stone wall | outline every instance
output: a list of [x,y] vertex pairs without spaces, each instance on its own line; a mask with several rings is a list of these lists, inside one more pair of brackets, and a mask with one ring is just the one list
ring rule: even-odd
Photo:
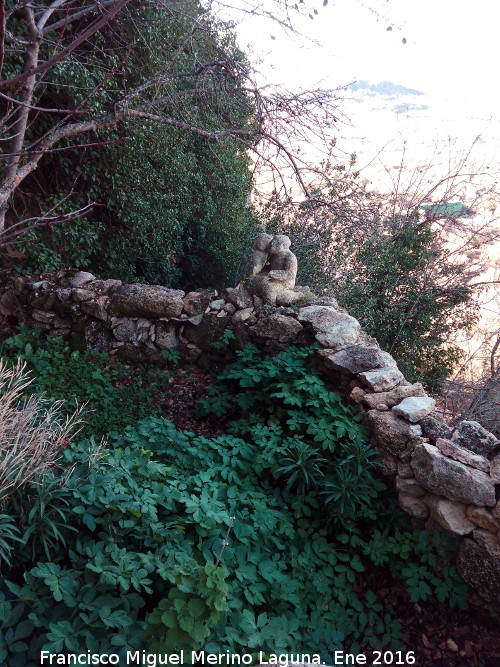
[[[426,395],[422,385],[407,383],[391,355],[380,349],[376,341],[363,333],[358,322],[339,307],[333,298],[316,298],[301,306],[271,308],[247,292],[243,286],[225,289],[220,295],[212,291],[190,292],[137,284],[123,285],[119,280],[97,280],[91,274],[80,272],[75,274],[61,273],[40,281],[18,280],[0,286],[0,314],[42,328],[51,334],[69,337],[75,347],[106,351],[126,361],[160,361],[163,350],[178,349],[186,362],[206,367],[230,360],[236,350],[251,341],[273,354],[291,345],[306,345],[316,341],[320,343],[315,362],[319,371],[341,395],[357,405],[383,462],[384,472],[394,480],[401,506],[419,524],[431,529],[444,530],[461,537],[457,561],[458,569],[473,591],[474,600],[497,615],[500,596],[500,457],[496,438],[474,421],[465,421],[454,429],[449,428],[434,411],[435,401]],[[228,330],[234,332],[228,346],[214,346]]]

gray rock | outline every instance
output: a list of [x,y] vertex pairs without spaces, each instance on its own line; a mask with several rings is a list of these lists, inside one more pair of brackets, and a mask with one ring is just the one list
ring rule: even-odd
[[364,372],[359,374],[359,379],[374,392],[385,392],[392,389],[401,382],[404,378],[403,374],[396,368],[392,368],[388,369],[384,369]]
[[209,304],[210,308],[213,310],[219,311],[223,309],[225,305],[225,303],[224,299],[218,299],[211,301]]
[[434,441],[438,438],[442,438],[449,439],[452,434],[452,429],[443,421],[434,414],[430,414],[422,419],[420,422],[424,436]]
[[170,318],[179,317],[182,311],[184,291],[171,289],[156,285],[130,284],[115,289],[110,298],[109,313],[113,316],[145,317],[158,318]]
[[221,296],[227,301],[233,304],[236,308],[241,309],[248,308],[252,308],[254,304],[252,294],[247,290],[243,284],[239,284],[236,288],[228,288],[224,289]]
[[163,350],[180,347],[180,340],[178,334],[178,327],[173,322],[157,322],[155,329],[155,342],[157,346]]
[[490,555],[486,549],[475,541],[469,538],[464,538],[460,544],[457,560],[457,568],[460,574],[467,583],[478,592],[481,597],[497,606],[500,598],[500,559]]
[[442,454],[467,465],[487,473],[490,471],[490,462],[484,457],[473,453],[468,450],[461,447],[454,442],[453,441],[441,438],[437,438],[435,442],[436,445]]
[[88,283],[92,281],[96,280],[95,276],[89,272],[81,271],[74,276],[68,279],[69,285],[74,288],[79,288]]
[[298,335],[302,332],[302,325],[294,318],[287,316],[278,314],[274,314],[259,319],[255,326],[251,328],[251,333],[261,338],[265,338],[277,341],[281,343],[289,343],[296,339]]
[[46,289],[47,288],[49,284],[47,280],[40,280],[42,281],[38,281],[27,283],[28,289],[35,291],[42,289]]
[[403,452],[414,438],[413,434],[408,423],[400,419],[391,412],[380,412],[377,410],[370,410],[365,416],[366,423],[376,442],[381,448],[396,456]]
[[434,399],[430,397],[407,397],[400,403],[392,408],[394,413],[406,419],[412,423],[415,423],[430,413],[433,409],[436,403]]
[[107,306],[109,301],[109,297],[103,295],[96,298],[97,299],[82,302],[81,307],[82,311],[96,318],[104,321],[108,319]]
[[458,428],[458,432],[453,439],[462,447],[476,453],[486,457],[490,457],[498,441],[494,435],[481,426],[478,422],[472,421],[464,421]]
[[341,348],[356,342],[361,329],[359,322],[354,318],[346,314],[338,312],[331,306],[318,306],[314,305],[301,308],[298,313],[298,320],[311,324],[316,336],[316,338],[321,345],[337,350]]
[[129,319],[130,318],[115,318],[112,322],[112,328],[115,339],[121,342],[129,342],[133,343],[136,339],[137,322]]
[[495,506],[495,492],[494,485],[489,476],[483,472],[469,467],[462,463],[443,456],[436,446],[420,442],[415,448],[411,462],[411,466],[418,482],[425,488],[439,495],[455,500],[470,504],[490,506]]
[[377,347],[369,347],[362,345],[353,345],[336,352],[329,350],[322,350],[317,353],[322,357],[326,368],[350,373],[356,375],[361,372],[376,369],[390,367],[396,367],[396,363],[392,357],[387,353],[383,352]]

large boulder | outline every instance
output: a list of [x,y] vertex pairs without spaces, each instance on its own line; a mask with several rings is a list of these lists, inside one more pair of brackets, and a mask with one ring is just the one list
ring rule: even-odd
[[355,343],[360,333],[361,329],[359,322],[354,318],[344,313],[338,312],[331,306],[312,305],[299,309],[298,316],[299,321],[306,322],[310,324],[316,335],[316,339],[325,347],[335,349],[339,349],[348,345]]
[[410,427],[410,425],[397,417],[391,412],[381,412],[377,410],[369,410],[365,417],[367,425],[377,444],[383,449],[396,456],[403,452],[415,437]]
[[111,294],[108,312],[115,317],[126,316],[131,317],[172,318],[179,317],[182,311],[184,292],[155,285],[129,284],[118,288]]
[[481,506],[494,506],[496,501],[494,484],[489,476],[483,472],[469,467],[462,463],[444,456],[436,446],[425,443],[418,443],[413,453],[411,464],[415,477],[420,485],[438,495],[445,496],[450,499]]
[[478,423],[474,421],[465,421],[460,424],[454,440],[462,447],[483,456],[488,457],[493,453],[495,447],[498,443],[497,438]]

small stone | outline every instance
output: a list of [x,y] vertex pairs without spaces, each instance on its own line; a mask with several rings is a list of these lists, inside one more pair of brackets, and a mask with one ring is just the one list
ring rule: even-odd
[[222,318],[223,317],[227,317],[227,313],[228,314],[224,309],[220,309],[222,310],[218,311],[216,317]]
[[236,311],[236,312],[233,317],[233,322],[244,322],[246,321],[252,316],[253,312],[253,307],[249,307],[241,310]]
[[[469,466],[487,473],[490,471],[490,462],[484,457],[473,453],[456,444],[456,442],[441,438],[437,438],[435,442],[437,447],[444,455],[461,462]],[[494,482],[493,475],[492,478]]]
[[[180,342],[176,324],[171,322],[160,322],[156,324],[155,339],[156,345],[163,350],[179,347],[181,340]],[[187,344],[189,341],[185,340]]]
[[376,410],[370,410],[365,417],[368,427],[376,442],[380,447],[394,455],[398,455],[404,451],[414,437],[411,431],[408,423],[400,419],[391,412],[380,412]]
[[469,467],[462,463],[443,456],[437,447],[426,443],[416,445],[412,458],[411,465],[418,482],[425,488],[437,494],[445,496],[450,499],[460,501],[468,504],[483,505],[490,507],[495,506],[495,489],[490,477],[483,472]]
[[396,414],[406,419],[412,423],[415,423],[430,413],[433,409],[435,405],[435,400],[429,397],[407,397],[400,403],[392,408],[392,411]]
[[105,296],[100,296],[95,299],[83,302],[82,301],[81,307],[82,311],[96,318],[104,321],[108,319],[107,306],[109,301],[109,297]]
[[384,369],[365,372],[359,374],[358,378],[374,392],[384,392],[393,389],[404,377],[402,373],[396,368],[391,369]]
[[37,322],[48,324],[52,323],[55,317],[55,313],[34,309],[31,314],[32,318]]
[[402,509],[409,514],[414,517],[420,519],[426,519],[429,515],[429,509],[425,503],[420,499],[414,497],[403,493],[400,493],[398,497],[399,504]]
[[183,300],[183,307],[186,313],[190,316],[195,316],[204,313],[209,303],[213,297],[213,292],[206,290],[207,291],[199,292],[195,291],[187,293]]
[[128,318],[115,318],[112,325],[113,329],[113,334],[116,340],[123,342],[134,342],[136,339],[136,335],[137,323],[133,321]]
[[383,352],[377,347],[370,347],[363,345],[354,345],[334,353],[330,350],[322,350],[317,353],[322,357],[325,363],[325,367],[349,373],[356,375],[361,372],[376,369],[390,367],[396,367],[396,363],[392,357],[387,353]]
[[415,477],[407,478],[399,477],[397,476],[395,481],[397,490],[406,495],[412,496],[418,498],[420,498],[424,496],[426,492],[416,481]]
[[354,387],[349,396],[349,399],[356,403],[361,403],[365,395],[365,391],[362,388],[358,387]]
[[453,439],[457,444],[464,448],[488,458],[491,456],[498,441],[494,435],[481,426],[478,422],[472,421],[465,421],[460,424],[456,435]]
[[381,404],[378,404],[376,409],[382,412],[388,411],[389,410],[389,406],[388,405],[384,403],[379,403]]
[[222,299],[217,299],[210,302],[209,305],[212,310],[219,311],[223,309],[226,302]]
[[227,301],[234,305],[236,308],[241,309],[252,308],[254,304],[251,293],[241,283],[235,288],[227,288],[223,290],[222,297]]
[[491,512],[487,510],[483,507],[479,507],[474,505],[468,505],[466,512],[467,517],[481,527],[494,533],[500,532],[500,521],[496,520]]
[[420,437],[422,436],[422,430],[419,424],[410,424],[410,429],[415,436]]
[[88,272],[80,271],[73,277],[68,279],[69,285],[74,288],[79,288],[88,283],[92,281],[96,280],[95,276]]
[[236,311],[236,307],[231,303],[226,302],[224,306],[224,310],[229,314],[233,315]]
[[254,335],[263,338],[268,338],[279,342],[286,343],[292,342],[302,331],[302,325],[294,318],[278,314],[274,314],[266,317],[260,318],[256,325],[251,330]]
[[470,533],[476,528],[476,524],[469,520],[466,515],[466,507],[464,504],[435,496],[427,496],[425,501],[430,509],[432,518],[440,524],[445,529],[459,535],[465,535]]
[[95,297],[95,293],[90,290],[78,288],[71,289],[71,298],[74,302],[79,303],[85,302],[91,300]]
[[30,290],[35,291],[42,289],[46,289],[47,288],[49,284],[47,280],[40,280],[42,281],[37,281],[29,283],[27,285]]

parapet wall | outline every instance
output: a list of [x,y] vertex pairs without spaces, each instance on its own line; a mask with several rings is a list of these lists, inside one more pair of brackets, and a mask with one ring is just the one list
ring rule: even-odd
[[[126,361],[153,361],[161,359],[163,350],[178,349],[186,362],[206,367],[231,358],[232,351],[251,341],[273,354],[291,345],[306,345],[316,341],[320,343],[315,362],[320,373],[348,400],[357,404],[384,465],[384,472],[394,480],[401,507],[417,521],[431,530],[444,530],[461,537],[457,564],[460,573],[473,590],[473,600],[499,615],[500,585],[500,455],[498,439],[475,422],[465,421],[452,431],[434,411],[435,400],[425,394],[422,385],[407,383],[391,355],[380,349],[376,341],[363,333],[358,322],[339,308],[334,299],[316,298],[301,306],[270,308],[242,287],[224,289],[220,295],[212,291],[186,293],[162,287],[136,284],[123,285],[119,280],[98,280],[88,272],[75,273],[61,273],[39,281],[22,279],[0,286],[0,315],[15,317],[20,322],[38,326],[54,335],[69,337],[75,347],[105,351]],[[227,346],[214,346],[228,330],[233,331]]]

